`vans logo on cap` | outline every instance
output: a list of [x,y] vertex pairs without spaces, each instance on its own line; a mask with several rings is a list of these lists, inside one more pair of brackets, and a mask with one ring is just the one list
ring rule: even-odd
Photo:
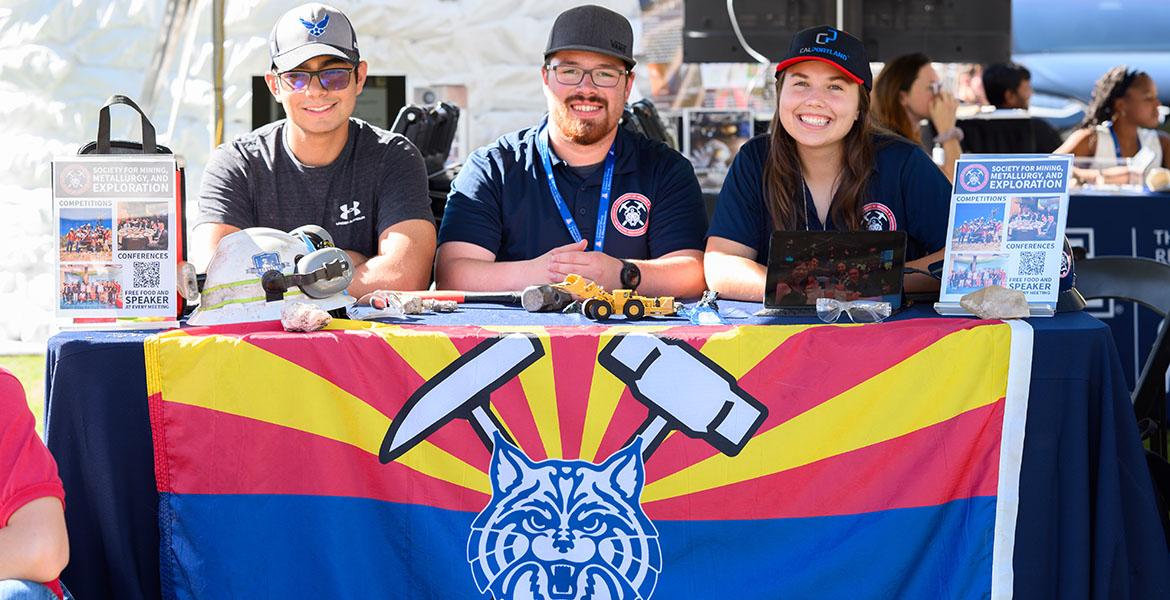
[[816,35],[816,43],[820,45],[825,45],[837,40],[838,34],[837,30],[831,29],[826,32],[821,32]]
[[321,21],[315,23],[301,19],[300,20],[301,24],[308,30],[309,34],[315,37],[321,36],[324,32],[329,22],[329,15],[325,15]]

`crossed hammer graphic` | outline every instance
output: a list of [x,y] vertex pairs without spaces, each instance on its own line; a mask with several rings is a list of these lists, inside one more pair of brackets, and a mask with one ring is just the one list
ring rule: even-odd
[[[685,342],[647,334],[631,333],[615,337],[600,351],[597,362],[628,386],[633,396],[649,409],[648,417],[629,441],[641,438],[643,459],[647,460],[672,429],[693,438],[705,440],[722,453],[733,457],[743,449],[767,416],[767,408],[739,386],[734,377]],[[544,355],[544,348],[535,336],[516,333],[484,341],[451,363],[412,394],[389,427],[378,455],[383,464],[395,460],[454,418],[467,419],[487,448],[491,449],[495,432],[514,444],[489,407],[491,394]]]

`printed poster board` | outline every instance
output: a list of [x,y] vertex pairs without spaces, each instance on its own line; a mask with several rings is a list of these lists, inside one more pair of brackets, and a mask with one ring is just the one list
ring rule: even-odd
[[1069,202],[1068,190],[1072,159],[1070,155],[963,155],[958,162],[952,196],[939,303],[934,306],[941,315],[970,314],[958,304],[962,296],[990,285],[998,285],[1024,292],[1033,316],[1051,316],[1055,311],[1061,275],[1069,268],[1062,250]]
[[169,155],[82,155],[53,160],[54,231],[56,236],[56,316],[63,319],[116,318],[175,318],[179,309],[176,287],[176,272],[179,253],[177,242],[183,234],[175,229],[181,221],[177,214],[177,170],[175,157]]
[[687,110],[684,114],[684,154],[692,164],[703,192],[718,194],[735,156],[741,146],[751,139],[753,130],[753,117],[751,111],[741,110]]

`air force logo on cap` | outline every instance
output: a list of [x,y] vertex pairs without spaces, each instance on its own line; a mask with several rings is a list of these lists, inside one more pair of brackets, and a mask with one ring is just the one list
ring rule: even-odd
[[299,6],[288,11],[278,20],[270,35],[269,42],[270,55],[273,65],[279,73],[295,68],[304,62],[318,56],[335,56],[355,64],[360,61],[356,35],[348,18],[336,8],[318,3],[312,3]]
[[327,13],[320,21],[315,23],[304,19],[300,19],[301,24],[308,30],[309,34],[315,37],[319,37],[324,33],[325,29],[328,25],[330,17]]

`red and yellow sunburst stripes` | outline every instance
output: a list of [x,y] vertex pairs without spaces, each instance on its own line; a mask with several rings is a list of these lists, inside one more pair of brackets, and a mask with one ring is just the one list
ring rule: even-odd
[[[159,491],[226,494],[299,494],[360,497],[468,511],[482,510],[491,491],[487,474],[490,454],[466,420],[451,420],[393,463],[380,465],[377,454],[392,420],[417,388],[465,352],[488,339],[519,330],[537,337],[545,354],[491,395],[490,410],[530,459],[561,458],[601,461],[626,444],[650,414],[618,378],[597,363],[598,354],[615,336],[635,333],[677,338],[694,347],[767,408],[767,420],[738,456],[724,456],[703,440],[672,433],[647,461],[642,501],[651,519],[747,519],[843,514],[943,503],[956,498],[995,495],[1011,333],[1006,325],[964,320],[925,319],[867,326],[635,327],[560,327],[538,328],[411,327],[337,321],[327,330],[310,334],[285,334],[277,324],[186,329],[153,336],[145,345]],[[685,398],[688,391],[680,380],[678,394]]]

